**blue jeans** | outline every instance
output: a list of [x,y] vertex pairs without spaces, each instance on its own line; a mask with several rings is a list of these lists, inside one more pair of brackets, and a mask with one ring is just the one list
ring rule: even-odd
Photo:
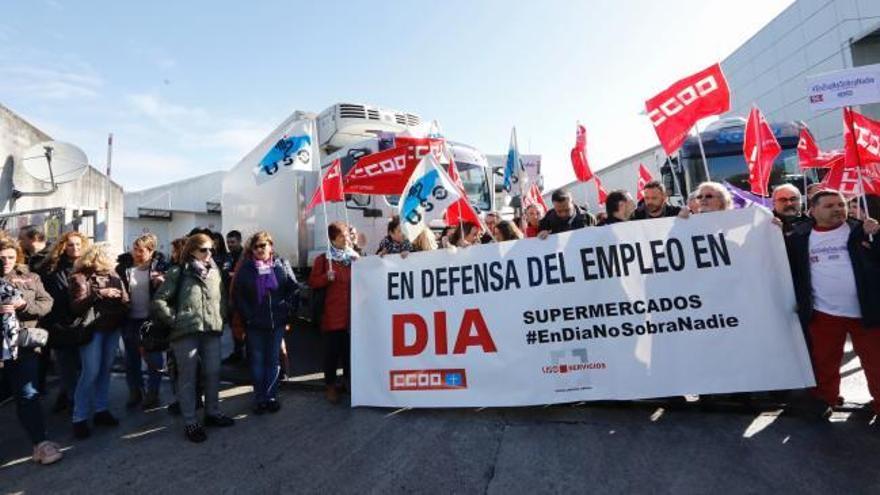
[[161,371],[164,364],[163,352],[159,351],[141,353],[140,326],[147,320],[143,319],[126,319],[122,332],[122,336],[125,349],[126,377],[127,383],[130,390],[143,390],[144,384],[142,366],[142,358],[147,364],[148,379],[147,383],[148,391],[158,393],[162,378]]
[[37,389],[37,383],[39,375],[39,357],[32,349],[20,349],[18,359],[4,361],[2,371],[9,384],[16,401],[18,418],[21,424],[28,434],[32,443],[36,445],[46,440],[46,434],[44,418],[40,403],[39,393]]
[[119,341],[119,332],[95,331],[91,342],[80,347],[81,371],[77,384],[74,399],[73,422],[86,421],[91,417],[93,410],[95,413],[108,410],[109,402],[110,371]]
[[280,367],[279,358],[282,338],[284,331],[282,327],[275,329],[248,329],[246,336],[248,358],[254,391],[254,405],[277,399],[277,391],[280,378]]

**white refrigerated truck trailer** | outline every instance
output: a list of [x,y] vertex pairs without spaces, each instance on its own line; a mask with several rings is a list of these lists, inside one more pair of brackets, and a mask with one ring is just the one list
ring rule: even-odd
[[[392,146],[394,135],[402,133],[417,137],[426,135],[430,126],[415,114],[361,104],[338,103],[318,114],[296,111],[263,140],[228,172],[223,182],[222,205],[223,231],[240,230],[245,237],[258,230],[267,229],[274,237],[277,251],[299,268],[307,268],[318,254],[327,250],[326,225],[321,206],[307,212],[306,207],[324,170],[337,158],[341,159],[343,175],[362,157]],[[346,195],[346,202],[326,203],[328,220],[346,220],[367,238],[366,251],[372,254],[386,233],[387,220],[396,213],[398,197],[385,195]],[[253,170],[293,124],[305,120],[314,121],[317,132],[317,143],[311,144],[320,157],[312,161],[314,169],[306,171],[280,170],[268,179],[258,180]],[[495,194],[489,166],[484,154],[475,148],[461,143],[448,141],[468,197],[478,212],[491,209]]]

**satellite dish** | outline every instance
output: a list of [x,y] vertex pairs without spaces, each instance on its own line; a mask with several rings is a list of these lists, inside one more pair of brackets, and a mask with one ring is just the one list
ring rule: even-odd
[[71,144],[57,141],[46,141],[30,147],[24,152],[21,162],[26,172],[36,180],[52,184],[54,189],[55,185],[74,181],[83,175],[88,167],[88,160],[85,153],[79,148]]

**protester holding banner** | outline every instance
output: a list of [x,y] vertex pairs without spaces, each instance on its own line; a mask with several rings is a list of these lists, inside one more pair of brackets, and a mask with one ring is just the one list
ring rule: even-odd
[[449,246],[443,246],[445,247],[454,246],[460,248],[468,247],[475,244],[479,244],[480,230],[479,226],[470,222],[463,222],[449,235],[448,240]]
[[544,213],[538,204],[532,204],[527,207],[525,211],[525,228],[523,233],[526,238],[532,238],[537,237],[539,230],[539,223]]
[[351,293],[351,264],[360,257],[351,247],[348,227],[345,223],[337,221],[328,225],[328,236],[330,240],[329,253],[317,256],[310,274],[308,284],[314,289],[322,289],[326,291],[321,320],[321,328],[323,337],[325,394],[327,400],[333,404],[338,404],[340,386],[337,382],[336,372],[338,363],[342,361],[343,381],[348,388],[350,363]]
[[[387,236],[381,240],[376,254],[383,256],[387,254],[400,254],[404,257],[410,252],[414,250],[412,245],[408,239],[406,239],[402,230],[400,217],[396,215],[389,220],[387,227]],[[353,245],[349,234],[349,245]]]
[[601,226],[609,225],[630,220],[631,216],[636,209],[636,205],[629,193],[624,190],[616,190],[609,193],[607,197],[605,206],[606,210],[606,218]]
[[798,224],[805,221],[809,221],[809,218],[802,213],[802,199],[800,191],[794,186],[790,184],[783,184],[776,187],[773,191],[772,195],[774,216],[782,222],[783,232],[787,234]]
[[539,229],[538,237],[542,239],[546,239],[548,235],[575,230],[590,226],[596,226],[596,219],[588,212],[574,203],[568,190],[564,189],[558,189],[552,193],[551,199],[553,207],[539,222]]
[[431,230],[426,229],[422,231],[412,244],[414,251],[419,252],[436,250],[438,246],[436,238],[434,234]]
[[499,212],[491,211],[484,214],[484,222],[487,230],[480,236],[480,243],[485,244],[490,243],[496,240],[494,234],[496,226],[501,219]]
[[722,184],[715,182],[703,182],[698,186],[695,198],[698,202],[698,213],[705,213],[718,211],[729,210],[733,208],[733,203],[731,195],[727,188]]
[[495,225],[494,238],[498,242],[500,242],[523,239],[524,238],[523,234],[513,221],[504,220],[499,222]]
[[675,217],[679,215],[681,208],[669,204],[665,186],[661,182],[654,180],[646,183],[643,190],[644,204],[635,211],[630,220],[639,220],[668,217]]
[[180,264],[170,269],[152,304],[152,315],[170,328],[170,343],[175,357],[177,372],[177,397],[185,424],[184,433],[188,440],[198,443],[206,440],[207,436],[201,423],[197,420],[196,411],[197,394],[196,389],[198,368],[201,364],[205,399],[204,426],[228,427],[234,425],[234,420],[221,412],[219,404],[220,343],[226,311],[226,296],[219,268],[213,260],[211,255],[214,245],[210,236],[200,233],[188,237],[181,253]]
[[851,338],[855,352],[859,356],[873,401],[872,406],[876,414],[880,414],[880,234],[880,226],[876,220],[868,219],[863,222],[847,218],[847,207],[843,195],[836,191],[822,191],[815,194],[810,201],[814,222],[803,222],[795,226],[791,235],[785,237],[801,322],[809,342],[816,383],[813,394],[827,406],[822,415],[827,417],[833,407],[840,404],[840,366],[847,335]]
[[254,392],[253,410],[255,414],[272,413],[280,410],[277,392],[281,369],[279,359],[285,327],[297,304],[298,284],[289,262],[274,254],[274,242],[269,232],[261,231],[250,237],[247,243],[244,258],[234,280],[234,292],[235,306],[242,316],[246,326],[247,352]]

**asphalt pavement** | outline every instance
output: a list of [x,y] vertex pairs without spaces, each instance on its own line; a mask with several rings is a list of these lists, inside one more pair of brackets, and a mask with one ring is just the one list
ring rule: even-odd
[[[759,399],[749,405],[736,398],[720,398],[708,405],[680,400],[567,404],[543,407],[431,410],[350,408],[346,399],[336,407],[325,401],[318,381],[287,383],[281,393],[283,408],[278,414],[251,415],[249,386],[226,383],[221,408],[238,419],[235,427],[210,431],[204,444],[191,444],[183,438],[181,421],[164,410],[125,410],[125,376],[113,375],[111,408],[122,420],[120,427],[97,429],[89,440],[73,440],[68,415],[49,415],[51,436],[65,447],[65,459],[53,466],[37,466],[29,460],[30,446],[15,417],[14,404],[0,405],[0,493],[383,493],[799,493],[880,493],[880,473],[876,461],[880,448],[880,425],[869,425],[873,417],[862,406],[868,399],[858,360],[847,353],[843,391],[850,403],[829,422],[820,422],[798,393],[786,400],[795,404],[780,408],[778,400]],[[172,399],[165,383],[163,401]]]

